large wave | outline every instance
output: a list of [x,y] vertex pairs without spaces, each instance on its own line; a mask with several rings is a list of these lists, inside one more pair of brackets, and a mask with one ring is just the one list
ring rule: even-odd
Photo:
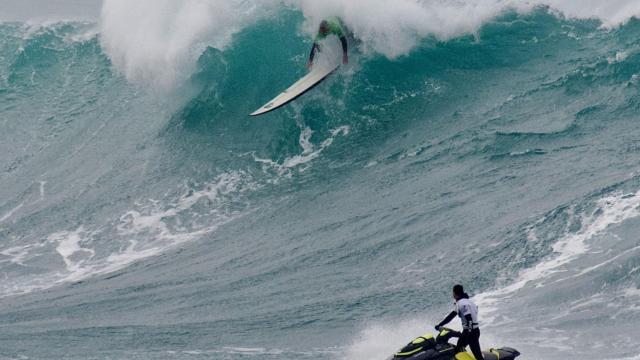
[[227,0],[188,0],[179,2],[143,0],[133,3],[123,0],[106,0],[102,8],[101,25],[103,46],[116,66],[131,80],[145,82],[162,87],[170,87],[186,79],[195,69],[195,63],[206,46],[223,49],[230,44],[232,36],[243,28],[272,15],[277,9],[286,6],[301,10],[307,20],[301,29],[310,36],[324,17],[339,16],[362,43],[361,47],[364,52],[380,53],[390,58],[406,55],[428,37],[446,40],[468,34],[478,34],[479,29],[489,21],[508,11],[529,12],[537,6],[547,6],[565,16],[575,18],[592,18],[601,21],[603,26],[615,27],[640,14],[640,4],[631,0],[600,1],[540,0],[532,1],[486,0],[449,1],[437,0],[372,0],[347,2],[338,0],[323,1],[303,0],[269,1]]

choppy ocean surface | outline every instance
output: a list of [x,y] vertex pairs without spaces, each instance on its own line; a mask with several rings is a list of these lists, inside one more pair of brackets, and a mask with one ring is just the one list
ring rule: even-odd
[[[291,105],[258,119],[246,116],[304,74],[312,23],[309,6],[278,5],[256,21],[228,24],[229,33],[217,42],[171,27],[176,37],[160,55],[148,34],[110,27],[119,1],[106,2],[101,22],[0,23],[0,359],[384,359],[412,338],[431,329],[450,310],[450,286],[463,282],[480,305],[483,345],[516,347],[525,359],[639,359],[640,304],[640,21],[630,17],[608,27],[604,20],[566,17],[552,9],[505,10],[482,19],[475,29],[435,32],[413,27],[409,36],[380,43],[364,37],[354,47],[351,64]],[[357,38],[363,31],[356,20],[350,24]]]

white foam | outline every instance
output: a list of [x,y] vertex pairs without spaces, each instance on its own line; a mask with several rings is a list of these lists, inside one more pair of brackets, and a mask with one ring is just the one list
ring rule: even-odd
[[502,1],[485,0],[463,1],[370,0],[366,1],[353,1],[331,0],[322,1],[306,0],[292,0],[303,12],[309,20],[306,27],[309,33],[314,32],[321,20],[328,17],[337,16],[341,18],[358,39],[363,41],[365,49],[380,53],[392,58],[405,55],[419,44],[422,39],[428,36],[434,36],[442,40],[447,40],[465,34],[474,34],[487,21],[502,13],[508,6]]
[[607,58],[609,64],[613,64],[622,62],[626,60],[628,58],[629,54],[626,52],[622,51],[618,51],[614,56],[611,56]]
[[375,0],[357,1],[327,0],[323,1],[307,0],[288,0],[287,2],[301,9],[310,21],[306,30],[313,32],[322,19],[333,16],[341,17],[358,38],[363,40],[377,51],[391,57],[404,54],[416,45],[416,40],[432,35],[442,40],[446,40],[465,34],[474,34],[487,22],[507,11],[529,12],[537,6],[547,6],[565,16],[571,18],[600,20],[605,27],[616,27],[626,22],[631,18],[640,16],[640,3],[634,0],[613,0],[604,2],[600,0],[534,0],[530,1],[512,0],[462,0],[458,1],[436,0]]
[[603,26],[609,28],[615,27],[625,23],[634,17],[640,16],[640,2],[633,0],[609,0],[605,1],[597,0],[536,0],[535,4],[547,5],[561,12],[567,17],[581,19],[596,19],[601,21]]
[[0,251],[0,255],[1,254],[10,258],[9,261],[12,263],[19,265],[23,265],[29,254],[32,247],[32,245],[27,245],[25,246],[21,246],[11,247]]
[[383,359],[396,352],[410,341],[415,338],[428,332],[431,327],[426,321],[414,320],[409,320],[390,324],[388,323],[377,323],[364,325],[362,329],[346,348],[343,359],[360,360]]
[[81,243],[90,237],[86,237],[85,231],[82,226],[75,231],[71,232],[61,232],[53,234],[48,237],[48,241],[57,243],[56,251],[62,256],[67,271],[76,276],[80,273],[88,272],[92,269],[84,269],[83,264],[90,260],[95,255],[95,251],[93,249],[81,247]]
[[101,21],[102,45],[116,67],[132,81],[148,83],[161,88],[168,88],[187,78],[195,67],[196,60],[207,45],[222,49],[228,44],[233,34],[259,15],[256,4],[245,0],[184,0],[180,1],[168,0],[105,0],[102,8]]
[[254,160],[262,164],[268,169],[275,169],[279,177],[284,176],[289,177],[293,174],[289,170],[300,167],[301,173],[307,169],[305,165],[318,158],[325,149],[332,145],[338,135],[348,136],[350,130],[350,126],[342,126],[330,131],[331,136],[324,140],[316,147],[311,141],[313,131],[308,127],[304,127],[301,132],[299,138],[299,144],[303,150],[302,153],[284,159],[281,163],[268,159],[261,158],[254,156]]

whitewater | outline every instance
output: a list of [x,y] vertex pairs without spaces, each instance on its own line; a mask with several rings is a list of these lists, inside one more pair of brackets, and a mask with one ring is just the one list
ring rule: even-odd
[[[480,307],[483,347],[511,346],[523,353],[519,359],[639,359],[640,295],[640,2],[623,0],[455,0],[260,0],[92,0],[0,1],[0,359],[385,359],[416,336],[428,331],[451,310],[450,287],[462,282]],[[258,119],[247,115],[304,75],[314,33],[322,18],[340,16],[353,34],[350,64],[296,102]]]

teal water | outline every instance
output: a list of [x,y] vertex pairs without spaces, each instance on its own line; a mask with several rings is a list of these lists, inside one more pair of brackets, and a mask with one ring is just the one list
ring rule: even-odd
[[594,20],[568,20],[541,9],[525,15],[509,13],[485,24],[477,35],[442,41],[428,37],[408,55],[392,60],[361,48],[353,54],[352,64],[291,105],[258,119],[246,116],[302,75],[310,40],[298,31],[304,19],[296,10],[282,9],[275,15],[243,29],[224,50],[206,48],[188,81],[168,93],[128,82],[105,53],[94,24],[73,22],[34,27],[19,23],[0,23],[0,359],[384,359],[411,338],[431,328],[450,309],[449,286],[464,282],[480,304],[484,346],[512,346],[522,351],[522,359],[636,359],[640,293],[640,175],[640,129],[640,23],[637,19],[609,31]]

